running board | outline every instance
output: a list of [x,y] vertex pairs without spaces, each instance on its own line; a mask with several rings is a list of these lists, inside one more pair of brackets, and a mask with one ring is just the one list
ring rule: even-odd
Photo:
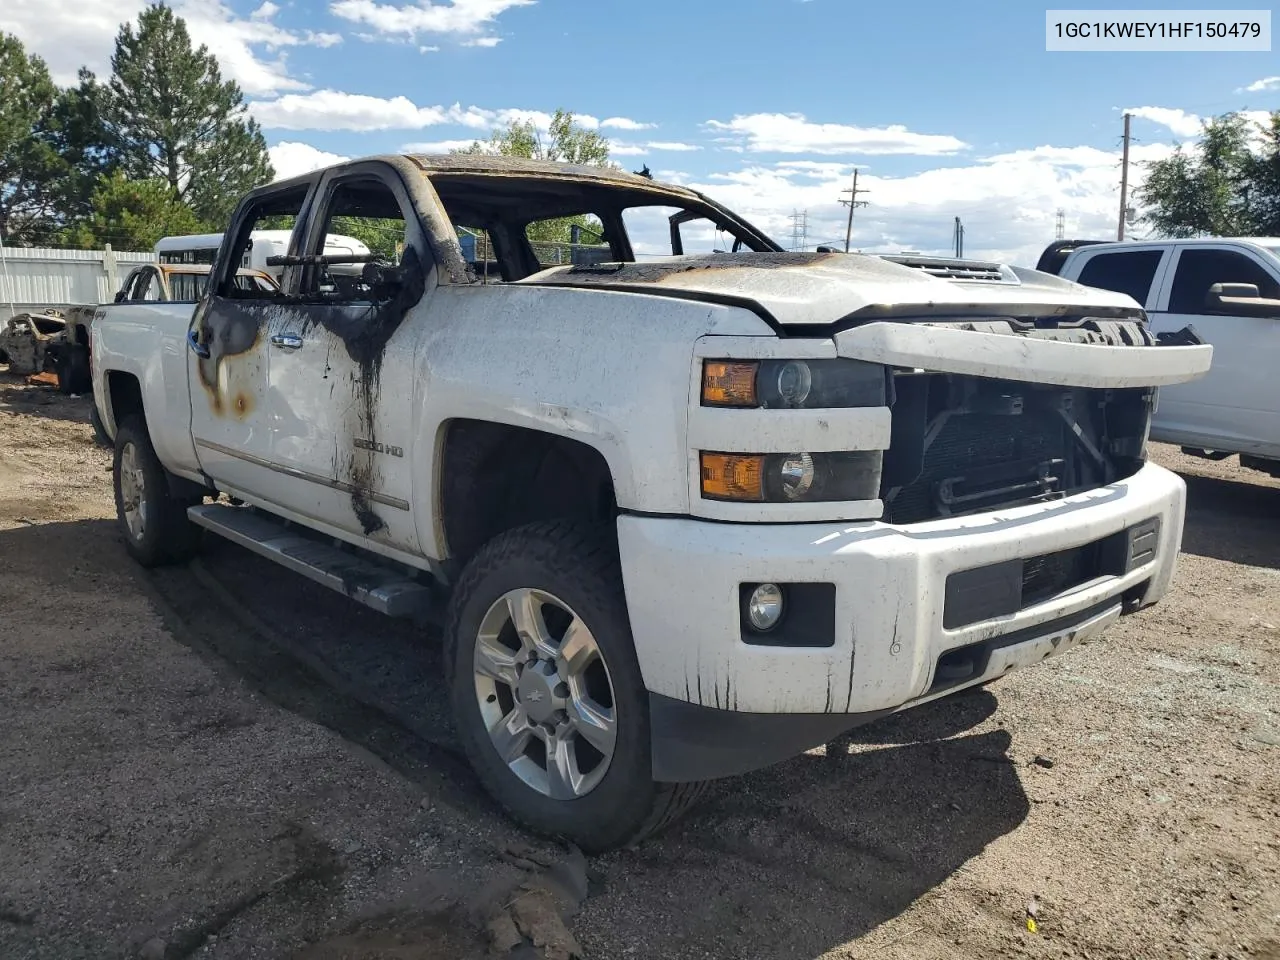
[[350,553],[330,544],[299,533],[285,524],[251,508],[212,504],[188,507],[188,516],[192,522],[314,581],[344,594],[388,616],[413,618],[424,616],[431,607],[431,592],[429,587],[392,568]]

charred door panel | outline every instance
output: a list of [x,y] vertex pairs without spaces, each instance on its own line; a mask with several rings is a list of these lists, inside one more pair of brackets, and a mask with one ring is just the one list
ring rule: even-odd
[[422,294],[421,284],[405,297],[381,304],[292,304],[269,325],[269,401],[273,425],[272,462],[291,479],[278,487],[274,500],[283,506],[355,534],[367,536],[410,553],[420,552],[411,506],[412,488],[410,447],[417,405],[414,357],[419,324],[407,322]]
[[191,389],[191,429],[202,470],[222,485],[247,493],[264,496],[278,479],[269,467],[271,452],[271,426],[266,404],[268,363],[266,337],[269,311],[279,306],[264,302],[212,298],[199,308],[193,328],[194,347],[188,351]]

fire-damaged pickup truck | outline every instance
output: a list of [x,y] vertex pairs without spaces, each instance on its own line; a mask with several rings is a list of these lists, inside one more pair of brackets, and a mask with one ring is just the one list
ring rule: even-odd
[[[1184,483],[1144,458],[1156,388],[1204,375],[1211,347],[1158,345],[1130,297],[995,263],[784,251],[761,231],[698,192],[613,170],[479,156],[387,156],[355,161],[256,190],[241,201],[199,304],[108,304],[94,317],[94,397],[115,446],[114,482],[121,530],[130,553],[144,565],[184,560],[208,529],[390,615],[444,620],[447,682],[459,737],[483,785],[523,823],[597,851],[632,842],[670,821],[698,795],[702,782],[764,766],[830,741],[857,724],[991,680],[1069,648],[1168,591],[1183,530]],[[234,279],[253,228],[284,219],[293,231],[278,290],[244,289]],[[351,218],[388,240],[365,257],[326,255],[323,239]],[[601,238],[601,250],[547,249],[548,222]],[[644,256],[658,238],[671,255]]]

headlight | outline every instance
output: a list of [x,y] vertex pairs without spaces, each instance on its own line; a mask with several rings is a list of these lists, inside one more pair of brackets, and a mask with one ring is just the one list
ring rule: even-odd
[[846,359],[823,360],[703,361],[701,401],[704,406],[751,408],[781,408],[802,409],[872,407],[884,405],[886,396],[886,372],[881,365]]
[[882,465],[882,451],[858,451],[852,452],[783,454],[779,455],[735,454],[701,452],[700,459],[702,496],[706,499],[743,502],[820,502],[873,500],[878,498]]

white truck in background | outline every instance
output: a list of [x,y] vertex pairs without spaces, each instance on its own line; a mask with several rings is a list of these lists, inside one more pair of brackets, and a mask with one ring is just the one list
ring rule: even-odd
[[1166,339],[1189,327],[1214,349],[1213,368],[1197,381],[1161,388],[1152,426],[1151,439],[1180,445],[1187,453],[1218,459],[1238,453],[1242,465],[1280,476],[1280,387],[1276,386],[1280,362],[1280,238],[1227,238],[1098,243],[1058,247],[1056,270],[1065,279],[1129,295],[1147,310],[1152,332]]
[[[120,530],[130,554],[144,565],[183,561],[209,530],[394,617],[443,613],[447,683],[459,736],[482,783],[519,821],[598,851],[632,842],[669,822],[698,795],[701,782],[758,768],[827,742],[858,724],[992,680],[1070,648],[1168,591],[1183,531],[1184,482],[1144,457],[1154,389],[1204,375],[1211,347],[1158,345],[1131,298],[996,263],[784,251],[759,230],[698,192],[609,169],[481,156],[383,156],[347,163],[253,191],[239,205],[205,297],[194,307],[160,303],[106,305],[94,318],[94,400],[115,446],[114,483]],[[529,237],[546,235],[544,222],[590,217],[613,260],[544,269]],[[279,291],[242,290],[233,280],[256,224],[297,216],[287,251],[267,263],[282,270]],[[324,239],[335,218],[351,216],[400,234],[398,261],[326,253]],[[634,228],[657,212],[673,255],[636,263]],[[486,239],[483,271],[462,256],[461,229]],[[681,253],[709,235],[724,252]]]
[[[197,264],[212,265],[222,242],[223,233],[162,237],[154,246],[159,264],[188,265]],[[291,230],[273,229],[254,230],[239,262],[242,269],[267,273],[278,282],[283,268],[268,265],[268,259],[287,253],[292,234]],[[326,238],[325,253],[332,256],[367,257],[370,253],[368,246],[356,238],[339,234],[329,234]]]

